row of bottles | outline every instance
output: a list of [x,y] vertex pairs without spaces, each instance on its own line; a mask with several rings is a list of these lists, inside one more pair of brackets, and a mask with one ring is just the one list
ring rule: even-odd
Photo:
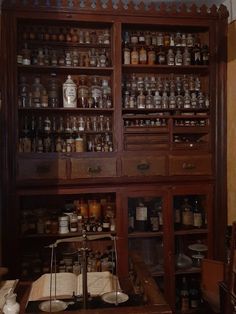
[[143,31],[140,30],[136,31],[127,31],[123,32],[123,43],[126,44],[137,45],[135,44],[142,45],[151,46],[178,47],[193,47],[196,45],[200,45],[201,43],[200,39],[200,35],[196,33],[173,32],[149,31]]
[[161,47],[159,48],[155,48],[152,46],[141,46],[140,48],[134,45],[130,48],[125,45],[123,52],[123,65],[136,65],[141,64],[156,65],[179,66],[202,65],[209,65],[209,51],[207,46],[190,48],[186,47],[182,50],[181,48],[177,48],[176,51],[170,47],[167,51]]
[[177,119],[175,120],[174,121],[174,126],[179,127],[204,127],[210,124],[208,119]]
[[82,233],[84,230],[88,232],[114,232],[116,228],[115,223],[115,205],[113,201],[108,198],[102,199],[96,199],[94,198],[87,201],[83,199],[74,200],[73,202],[67,202],[63,209],[49,209],[45,208],[27,209],[21,211],[21,234],[64,234],[72,232]]
[[178,198],[177,196],[174,200],[174,221],[175,227],[176,229],[201,228],[206,226],[207,224],[207,213],[205,208],[203,207],[201,198],[197,196],[187,196],[185,197]]
[[145,108],[150,109],[154,108],[161,109],[173,109],[177,108],[190,109],[192,108],[199,109],[209,108],[210,104],[208,95],[203,93],[201,89],[201,82],[199,76],[190,75],[176,76],[172,75],[167,77],[156,76],[152,75],[146,75],[144,76],[132,74],[131,76],[126,77],[123,83],[123,107],[129,109],[136,108],[143,109]]
[[107,67],[111,65],[111,57],[110,52],[104,49],[98,49],[94,48],[83,50],[74,49],[72,50],[67,50],[47,48],[29,49],[27,44],[25,43],[23,48],[18,52],[17,57],[17,63],[27,66],[31,65],[44,66],[50,66],[83,67]]
[[187,91],[190,93],[194,92],[198,94],[201,92],[203,93],[202,87],[202,83],[199,76],[193,74],[187,75],[176,75],[172,74],[168,76],[163,76],[151,74],[146,74],[142,75],[133,73],[129,76],[124,77],[123,84],[123,93],[126,93],[127,91],[132,94],[136,94],[141,91],[147,94],[150,89],[153,94],[157,91],[162,95],[164,91],[169,96],[172,91],[175,95],[179,94],[183,95]]
[[173,92],[170,93],[170,96],[167,95],[167,92],[165,92],[161,95],[159,91],[155,91],[155,94],[152,93],[151,88],[146,95],[142,90],[137,95],[131,94],[126,90],[123,101],[123,107],[126,109],[186,109],[209,109],[209,100],[208,95],[203,95],[201,91],[197,97],[197,93],[193,92],[190,95],[189,91],[186,91],[183,96],[180,94],[177,95]]
[[54,42],[71,43],[94,45],[98,44],[99,45],[110,45],[111,41],[111,36],[109,28],[96,29],[92,29],[74,26],[75,27],[66,27],[62,25],[61,27],[55,26],[47,26],[37,25],[33,26],[29,26],[25,26],[21,31],[19,36],[22,40],[33,41],[37,40],[39,41]]
[[124,126],[127,127],[167,127],[168,123],[167,119],[163,119],[157,118],[155,119],[138,119],[132,120],[130,119],[124,120]]
[[194,277],[190,277],[188,278],[184,276],[177,281],[179,281],[177,285],[177,303],[176,305],[179,310],[184,313],[190,310],[198,309],[201,307],[202,299],[201,301],[200,283],[198,279]]
[[162,200],[158,198],[156,199],[147,199],[141,198],[139,199],[129,199],[128,220],[128,232],[139,231],[151,231],[155,232],[163,229],[163,224]]
[[[37,252],[33,253],[29,256],[30,255],[24,255],[22,259],[21,266],[21,279],[36,278],[41,275],[45,273],[50,273],[50,258],[47,253],[45,248],[44,252],[40,252],[40,254]],[[106,246],[103,251],[99,251],[89,250],[87,258],[87,272],[107,271],[114,272],[116,268],[114,254],[114,249],[110,246]],[[57,252],[59,257],[55,266],[57,272],[70,272],[76,275],[80,274],[82,270],[82,262],[80,254],[78,251],[74,252],[70,252],[70,250],[66,250],[65,252]]]
[[52,74],[44,86],[41,82],[40,77],[35,77],[31,85],[25,76],[21,76],[18,88],[18,104],[20,108],[56,108],[60,107],[73,108],[99,108],[103,109],[112,107],[111,84],[110,80],[104,77],[95,77],[80,76],[77,83],[73,80],[71,76],[69,75],[66,81],[62,84],[57,78],[55,74]]

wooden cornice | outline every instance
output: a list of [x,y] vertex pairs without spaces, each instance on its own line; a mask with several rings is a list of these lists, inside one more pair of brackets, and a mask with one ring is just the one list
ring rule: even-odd
[[166,2],[158,3],[154,2],[146,3],[142,1],[139,4],[132,1],[124,1],[120,0],[116,1],[108,0],[3,0],[3,10],[26,11],[48,12],[52,11],[56,11],[72,13],[88,13],[120,15],[154,16],[179,17],[189,17],[194,16],[198,18],[206,18],[225,19],[229,15],[226,6],[222,5],[218,8],[215,4],[208,8],[206,5],[198,6],[195,4],[189,5],[182,3],[164,3]]

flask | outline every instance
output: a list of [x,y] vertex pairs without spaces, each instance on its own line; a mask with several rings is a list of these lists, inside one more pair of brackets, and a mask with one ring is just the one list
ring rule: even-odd
[[3,313],[6,314],[18,314],[20,311],[20,306],[18,302],[16,300],[17,295],[11,290],[6,294],[5,299],[5,304],[3,308]]
[[139,200],[135,210],[135,230],[138,231],[147,231],[148,214],[148,210],[147,205],[146,207],[142,201],[143,200]]
[[77,104],[77,87],[73,80],[72,80],[70,75],[68,75],[68,77],[64,84],[63,85],[63,107],[68,108],[76,108]]

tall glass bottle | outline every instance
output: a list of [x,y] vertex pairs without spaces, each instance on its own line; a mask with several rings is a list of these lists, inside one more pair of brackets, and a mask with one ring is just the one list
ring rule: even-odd
[[148,227],[148,209],[146,205],[145,205],[141,199],[140,199],[137,204],[135,210],[135,230],[138,231],[147,231]]
[[78,107],[81,108],[87,108],[88,106],[88,95],[89,91],[85,76],[81,76],[79,81],[78,90]]
[[20,78],[20,82],[18,88],[18,106],[22,108],[30,107],[29,106],[29,96],[30,88],[28,83],[27,85],[27,81],[25,76],[21,76]]
[[58,108],[59,106],[59,83],[57,79],[56,78],[56,74],[54,73],[52,73],[48,83],[48,103],[49,107],[54,108]]
[[182,219],[182,223],[183,227],[187,227],[188,228],[192,226],[193,224],[193,214],[192,207],[189,202],[188,198],[184,198],[184,200],[181,209]]
[[77,106],[77,87],[70,75],[68,75],[67,79],[63,85],[63,107],[68,108],[76,108]]

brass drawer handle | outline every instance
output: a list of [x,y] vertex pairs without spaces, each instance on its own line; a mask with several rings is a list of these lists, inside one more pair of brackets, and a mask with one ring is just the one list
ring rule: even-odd
[[41,164],[36,167],[36,170],[37,174],[45,174],[50,172],[50,164],[46,163],[42,164]]
[[150,164],[147,162],[142,162],[137,165],[137,169],[140,171],[145,171],[150,169]]
[[91,174],[97,174],[101,172],[102,170],[100,166],[93,166],[95,167],[90,167],[88,168],[88,172]]
[[182,168],[184,169],[191,170],[196,168],[196,165],[191,163],[183,163]]

